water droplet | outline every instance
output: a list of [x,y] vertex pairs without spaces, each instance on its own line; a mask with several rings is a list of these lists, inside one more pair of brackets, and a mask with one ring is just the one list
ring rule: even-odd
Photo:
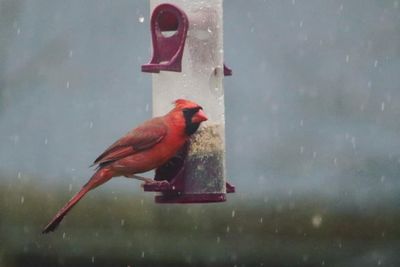
[[345,59],[346,63],[348,63],[350,59],[350,56],[348,55],[347,54]]
[[259,220],[260,223],[263,223],[263,218],[262,216]]
[[399,1],[394,1],[393,6],[393,7],[397,9],[399,6]]
[[313,158],[315,159],[317,155],[317,152],[315,150],[313,153]]
[[303,154],[304,152],[304,146],[301,146],[300,149],[300,154]]
[[24,204],[24,196],[21,196],[20,203],[23,204]]
[[92,120],[89,124],[89,128],[92,129],[93,127],[93,122]]
[[304,122],[303,118],[301,121],[300,119],[300,126],[303,127],[304,123]]
[[149,110],[150,105],[147,103],[145,106],[145,111],[148,112]]
[[372,86],[372,82],[370,81],[368,81],[367,86],[369,88],[373,87]]
[[72,190],[72,184],[69,184],[69,192],[73,191]]
[[125,222],[125,220],[123,219],[121,219],[121,226],[124,226]]
[[374,63],[374,64],[375,69],[378,65],[378,60],[375,60]]
[[353,149],[357,148],[356,147],[356,139],[357,138],[353,137],[352,136],[351,141]]
[[73,54],[73,51],[71,49],[69,52],[69,56],[68,54],[69,58],[72,58]]
[[45,138],[44,143],[46,146],[48,144],[48,140],[49,139]]
[[208,26],[207,31],[210,33],[212,33],[212,31]]
[[296,1],[294,0],[292,0],[292,4],[295,5],[296,3]]
[[142,16],[141,15],[138,19],[140,23],[143,23],[144,21],[144,17]]
[[337,158],[335,156],[334,161],[334,165],[337,165]]
[[17,173],[17,178],[20,179],[22,178],[22,173],[20,172]]
[[68,80],[66,83],[66,88],[69,88],[70,86],[70,82]]
[[92,255],[91,262],[94,263],[95,259],[94,255],[93,257]]
[[21,31],[21,29],[19,28],[17,28],[17,35],[20,35]]
[[229,233],[230,231],[230,229],[229,224],[226,228],[226,232]]
[[312,217],[311,222],[313,227],[318,228],[321,226],[322,222],[322,216],[318,214],[316,214]]
[[146,252],[142,251],[141,256],[143,259],[145,257],[145,253]]
[[235,216],[235,210],[232,210],[232,211],[231,215],[233,219]]
[[220,243],[221,240],[219,236],[218,235],[216,242],[219,243]]
[[303,23],[302,19],[299,23],[299,27],[302,28],[303,27]]
[[381,111],[384,111],[385,109],[385,102],[382,102],[381,105]]
[[384,183],[386,178],[384,177],[386,176],[381,176],[380,181],[382,183]]
[[63,231],[62,238],[65,239],[66,235],[65,231],[64,233]]
[[341,10],[342,12],[344,7],[342,3],[339,8],[340,12]]

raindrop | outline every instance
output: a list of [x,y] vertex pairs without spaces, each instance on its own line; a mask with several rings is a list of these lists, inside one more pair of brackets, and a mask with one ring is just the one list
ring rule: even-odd
[[335,156],[334,161],[334,165],[337,165],[337,158]]
[[149,110],[150,105],[147,103],[145,106],[145,111],[148,112]]
[[315,150],[313,153],[313,158],[315,159],[317,155],[317,152]]
[[17,28],[17,35],[20,35],[21,31],[20,28]]
[[21,196],[20,202],[22,203],[20,204],[24,204],[24,196]]
[[368,81],[367,86],[369,88],[373,87],[372,86],[372,82],[370,81]]
[[233,219],[235,216],[235,210],[232,210],[232,211],[231,215]]
[[70,86],[70,82],[68,80],[66,83],[66,88],[69,88]]
[[72,58],[73,54],[73,51],[71,49],[69,52],[69,56],[68,54],[69,58]]
[[350,56],[348,55],[347,54],[345,59],[346,63],[348,63],[350,59]]
[[321,226],[322,222],[322,216],[318,214],[316,214],[312,217],[311,222],[313,227],[318,228]]
[[299,23],[299,27],[302,28],[303,27],[303,23],[302,19]]
[[144,17],[142,16],[141,15],[138,19],[140,23],[143,23],[144,21]]
[[212,31],[208,26],[207,31],[210,33],[212,33]]
[[124,226],[125,222],[125,220],[123,219],[121,219],[121,226]]
[[143,259],[145,257],[145,253],[146,252],[142,251],[141,256]]
[[357,148],[356,147],[356,139],[357,138],[353,137],[352,136],[351,141],[353,149]]
[[304,122],[303,118],[301,121],[300,119],[300,126],[303,127],[304,123]]
[[259,221],[262,225],[263,221],[263,217],[262,216],[259,220]]
[[226,228],[226,232],[229,233],[230,231],[230,229],[229,224]]
[[341,10],[342,12],[344,7],[342,3],[339,8],[340,12]]
[[294,0],[292,0],[292,4],[295,5],[296,3],[296,1]]
[[72,184],[69,184],[69,192],[73,191],[72,190]]
[[93,122],[92,120],[89,124],[89,128],[92,129],[93,127]]
[[381,176],[380,181],[382,183],[384,183],[386,178],[384,177],[386,176]]
[[66,234],[67,233],[63,232],[62,238],[65,239],[66,235]]
[[17,173],[17,178],[20,179],[22,178],[22,173],[20,172]]
[[399,1],[394,1],[393,6],[393,7],[397,9],[399,6]]
[[375,60],[374,63],[374,64],[375,69],[378,65],[378,60]]
[[44,143],[46,146],[48,144],[48,140],[49,139],[45,138]]
[[385,109],[385,102],[382,102],[381,105],[381,111],[384,111]]
[[300,154],[303,154],[304,152],[304,146],[301,146],[300,149]]
[[221,240],[219,236],[218,235],[216,242],[219,243],[220,243]]
[[93,257],[92,255],[91,262],[94,263],[95,259],[94,255]]

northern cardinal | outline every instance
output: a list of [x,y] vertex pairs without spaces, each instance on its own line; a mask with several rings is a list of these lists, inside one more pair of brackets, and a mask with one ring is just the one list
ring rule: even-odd
[[136,178],[142,178],[134,175],[160,167],[175,155],[183,146],[191,135],[196,132],[201,122],[206,121],[207,118],[200,105],[188,100],[179,99],[174,102],[175,106],[170,112],[163,116],[154,118],[145,122],[132,130],[113,144],[95,160],[93,165],[98,165],[95,173],[76,195],[61,209],[43,230],[42,233],[47,233],[55,230],[64,217],[77,203],[86,193],[111,179],[112,177],[121,176]]

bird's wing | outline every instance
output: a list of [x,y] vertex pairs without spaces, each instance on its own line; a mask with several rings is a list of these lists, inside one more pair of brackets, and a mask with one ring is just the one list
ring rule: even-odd
[[121,138],[104,151],[94,162],[94,164],[102,164],[109,163],[115,161],[144,150],[148,149],[152,147],[158,143],[164,138],[167,133],[168,128],[167,127],[161,118],[155,118],[146,122],[129,132],[123,137]]

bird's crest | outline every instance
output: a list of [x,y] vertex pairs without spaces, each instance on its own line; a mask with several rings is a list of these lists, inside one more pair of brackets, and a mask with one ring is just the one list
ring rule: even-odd
[[173,103],[175,106],[175,108],[181,109],[186,108],[196,107],[200,106],[196,103],[189,100],[182,99],[178,99],[173,102]]

